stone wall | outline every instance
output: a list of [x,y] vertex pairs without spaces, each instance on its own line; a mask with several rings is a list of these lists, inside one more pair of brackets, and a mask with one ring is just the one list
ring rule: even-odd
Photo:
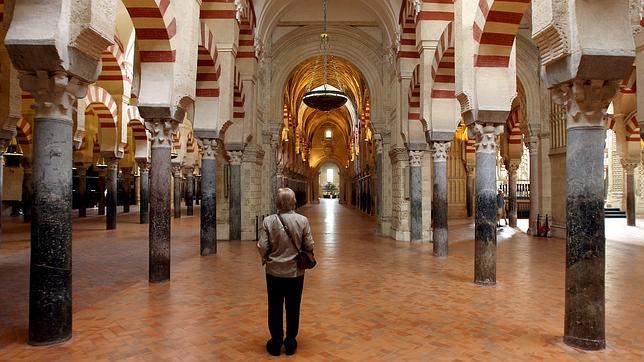
[[262,172],[265,154],[262,147],[258,145],[251,145],[246,147],[243,157],[242,166],[241,190],[242,236],[242,240],[255,240],[256,234],[256,217],[261,217],[262,213]]
[[409,199],[405,197],[405,187],[404,183],[406,178],[403,172],[409,172],[409,157],[407,149],[403,147],[394,147],[389,153],[392,168],[391,175],[391,197],[392,203],[391,208],[392,212],[391,219],[391,229],[390,236],[396,240],[409,241],[410,239]]

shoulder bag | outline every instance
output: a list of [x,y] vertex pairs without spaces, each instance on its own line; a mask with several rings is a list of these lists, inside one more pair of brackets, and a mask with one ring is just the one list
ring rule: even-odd
[[298,269],[311,269],[315,267],[317,263],[312,250],[311,251],[303,250],[305,249],[300,250],[297,246],[288,227],[282,218],[280,214],[276,214],[285,231],[290,241],[297,251],[297,254],[295,258],[297,265]]

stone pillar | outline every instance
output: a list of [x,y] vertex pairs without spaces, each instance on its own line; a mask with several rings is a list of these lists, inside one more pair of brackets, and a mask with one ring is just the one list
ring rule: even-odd
[[636,226],[636,216],[635,193],[635,170],[639,164],[636,163],[623,163],[624,171],[626,175],[626,200],[627,226]]
[[[83,167],[78,167],[77,171],[79,179],[78,194],[78,202],[79,200],[78,209],[78,217],[83,218],[87,216],[86,211],[87,184],[87,179],[86,177],[87,173],[87,169]],[[24,190],[24,185],[23,188]]]
[[383,179],[384,175],[383,168],[383,142],[378,135],[376,141],[376,212],[378,224],[378,232],[380,233],[382,229],[383,209]]
[[229,151],[230,161],[230,185],[229,202],[230,224],[230,240],[241,240],[241,204],[242,200],[241,195],[241,166],[243,151]]
[[218,143],[216,138],[207,138],[197,138],[202,151],[201,182],[201,194],[202,199],[201,203],[200,236],[200,252],[202,256],[215,255],[217,252],[217,223],[216,210],[217,206],[216,197],[216,175],[217,165]]
[[530,139],[528,144],[530,160],[530,207],[529,224],[528,235],[538,235],[537,224],[537,216],[539,213],[540,203],[539,168],[539,142],[537,136]]
[[153,284],[170,280],[171,235],[170,210],[170,180],[172,171],[171,156],[172,135],[179,123],[171,118],[145,119],[146,128],[152,134],[151,145],[151,159],[149,205],[149,279]]
[[31,159],[23,158],[22,162],[24,171],[22,192],[23,212],[23,222],[27,223],[31,223],[32,213],[33,187],[33,173]]
[[444,257],[448,256],[448,196],[447,159],[451,142],[432,142],[434,173],[432,206],[433,232],[433,256]]
[[409,151],[410,169],[409,181],[410,199],[410,235],[411,241],[421,241],[423,236],[422,223],[422,169],[423,151]]
[[99,176],[98,181],[98,191],[99,195],[98,204],[98,215],[105,215],[105,204],[106,198],[105,200],[106,176],[106,171],[105,167],[100,167],[98,171]]
[[571,84],[558,85],[555,89],[555,100],[567,107],[567,148],[566,159],[567,179],[566,262],[564,343],[579,348],[594,350],[605,348],[605,238],[603,165],[606,131],[603,116],[618,87],[619,82],[592,81],[576,80]]
[[520,164],[520,160],[510,160],[507,170],[509,179],[508,192],[508,213],[509,223],[510,227],[517,227],[517,218],[518,214],[517,209],[517,172],[519,168]]
[[271,184],[272,188],[271,193],[271,211],[273,214],[277,213],[276,202],[276,198],[277,192],[279,188],[279,181],[280,175],[278,171],[278,148],[279,136],[274,134],[271,139],[270,148],[271,152],[270,157],[270,163],[272,179]]
[[125,201],[123,205],[123,212],[125,213],[129,213],[130,211],[131,186],[132,172],[131,167],[126,169],[122,169],[123,174],[123,183],[124,187]]
[[467,217],[471,217],[474,216],[475,200],[475,186],[474,184],[476,168],[475,166],[466,166],[466,199]]
[[182,169],[180,163],[173,163],[172,166],[174,178],[174,198],[173,196],[174,204],[174,218],[181,218],[181,195],[182,173]]
[[187,216],[193,216],[193,211],[194,189],[194,174],[193,176],[194,168],[192,167],[186,167],[186,201],[185,201],[187,208]]
[[194,200],[196,205],[200,205],[201,193],[201,176],[195,176],[195,183],[194,188],[195,186],[194,196]]
[[73,119],[74,102],[84,94],[85,86],[77,79],[63,72],[49,72],[43,71],[35,74],[25,73],[21,76],[21,87],[32,94],[35,100],[34,107],[35,113],[33,139],[33,201],[31,231],[30,281],[29,300],[29,343],[33,345],[48,345],[62,342],[71,338],[72,328],[72,214]]
[[498,147],[496,141],[497,136],[503,132],[503,126],[491,124],[475,123],[469,126],[470,136],[476,140],[476,207],[475,230],[475,283],[483,285],[494,285],[496,281],[496,216],[497,210],[496,197],[497,193],[496,184],[496,159]]
[[107,191],[106,200],[106,207],[107,211],[106,216],[106,226],[107,230],[111,230],[116,229],[117,225],[117,189],[118,167],[119,158],[108,158],[106,161],[108,166],[106,170],[106,187]]
[[139,180],[139,187],[140,209],[140,224],[149,224],[149,171],[150,165],[147,160],[137,160],[140,175]]

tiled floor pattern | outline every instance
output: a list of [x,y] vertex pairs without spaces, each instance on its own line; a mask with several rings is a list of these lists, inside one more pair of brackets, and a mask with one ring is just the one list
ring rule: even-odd
[[[482,288],[473,284],[473,227],[469,220],[450,220],[450,256],[444,260],[433,257],[430,244],[411,244],[374,236],[374,220],[329,201],[302,210],[312,221],[319,266],[306,275],[299,350],[293,359],[319,361],[468,360],[522,361],[527,360],[644,360],[644,236],[644,229],[621,226],[625,221],[610,221],[607,229],[618,234],[607,242],[607,351],[590,353],[575,350],[562,344],[564,293],[564,240],[536,239],[506,227],[499,232],[498,286]],[[95,216],[74,221],[74,336],[71,341],[56,347],[40,348],[26,346],[28,282],[28,226],[6,218],[0,250],[0,360],[150,360],[208,361],[273,359],[263,351],[267,337],[265,289],[263,272],[253,242],[220,242],[217,257],[199,257],[198,216],[173,221],[172,282],[153,286],[147,283],[147,226],[137,225],[138,213],[120,214],[118,231],[105,231],[103,219]]]

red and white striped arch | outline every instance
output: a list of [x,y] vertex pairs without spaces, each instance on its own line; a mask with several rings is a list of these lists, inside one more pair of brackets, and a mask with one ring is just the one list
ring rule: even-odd
[[244,110],[245,102],[245,97],[244,93],[243,84],[241,80],[241,75],[238,70],[235,70],[234,94],[233,103],[233,118],[238,124],[244,121],[245,115],[245,108]]
[[432,74],[433,86],[431,96],[435,99],[455,99],[455,61],[453,29],[453,23],[450,22],[444,31],[439,40],[432,65]]
[[634,65],[631,70],[625,78],[622,83],[620,89],[622,93],[631,94],[633,94],[637,92],[637,86],[636,81],[637,75],[636,68]]
[[256,22],[256,16],[253,4],[251,0],[240,0],[241,10],[239,13],[235,7],[235,2],[231,0],[202,0],[202,4],[200,12],[200,18],[205,21],[212,20],[237,19],[240,31],[239,36],[239,46],[237,58],[255,58],[256,56],[254,45]]
[[408,121],[421,121],[420,110],[421,102],[420,79],[420,67],[421,66],[417,65],[414,70],[412,76],[408,98],[409,105],[408,114]]
[[33,134],[33,130],[28,120],[23,117],[17,122],[16,127],[17,133],[16,137],[18,144],[23,145],[28,145],[32,143]]
[[191,131],[188,135],[186,153],[191,155],[195,153],[195,145],[194,138],[192,133]]
[[176,57],[175,49],[172,45],[172,40],[176,34],[177,30],[176,20],[170,6],[170,0],[122,0],[133,22],[136,32],[136,37],[141,63],[164,63],[168,62],[173,63]]
[[134,141],[135,149],[135,158],[148,158],[148,134],[145,128],[144,122],[139,112],[138,107],[134,106],[128,106],[127,113],[127,122],[128,126],[132,129],[132,136]]
[[640,142],[640,127],[637,119],[637,115],[635,112],[625,123],[625,127],[627,135],[627,141],[632,142]]
[[511,113],[507,123],[507,127],[509,131],[509,145],[522,145],[523,136],[522,132],[520,128],[520,108],[514,108]]
[[205,23],[201,21],[199,48],[198,53],[196,97],[204,97],[215,98],[219,96],[219,85],[218,83],[221,72],[221,67],[218,61],[218,55],[213,34]]
[[102,65],[102,71],[97,81],[100,86],[111,91],[115,94],[123,94],[128,96],[130,95],[125,94],[125,84],[131,85],[131,79],[128,77],[124,62],[125,61],[125,57],[119,45],[120,42],[117,43],[107,48],[101,55]]
[[475,67],[508,67],[511,53],[518,29],[524,14],[530,4],[530,0],[479,0],[479,5],[473,27],[474,40],[479,44],[475,59]]
[[399,24],[402,31],[400,42],[400,48],[398,54],[400,58],[413,59],[419,59],[419,54],[416,45],[416,12],[415,7],[412,1],[406,0],[403,1],[399,20]]
[[86,97],[83,99],[90,108],[94,111],[94,113],[99,119],[101,129],[116,129],[118,120],[118,105],[109,92],[103,88],[93,85],[89,85]]

